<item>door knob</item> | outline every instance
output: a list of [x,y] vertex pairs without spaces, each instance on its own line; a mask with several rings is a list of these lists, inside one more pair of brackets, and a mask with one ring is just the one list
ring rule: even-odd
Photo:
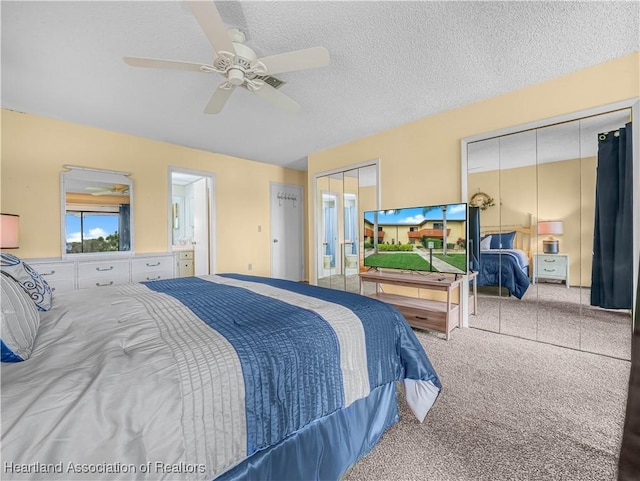
[[276,243],[278,242],[278,239],[273,239],[273,242]]

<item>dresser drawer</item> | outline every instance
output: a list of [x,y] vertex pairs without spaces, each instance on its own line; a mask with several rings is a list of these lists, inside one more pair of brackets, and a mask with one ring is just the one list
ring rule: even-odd
[[191,260],[194,258],[194,254],[193,251],[179,251],[178,255],[178,259],[181,260]]
[[134,275],[140,273],[150,273],[164,271],[173,269],[174,256],[161,256],[159,257],[153,257],[133,259],[132,262],[132,271]]
[[80,262],[78,265],[78,275],[79,281],[84,278],[100,276],[111,277],[114,279],[124,277],[128,280],[129,276],[129,260],[115,260],[113,261]]
[[99,287],[103,287],[121,284],[125,284],[129,282],[129,275],[128,269],[126,273],[115,273],[104,272],[103,275],[88,277],[78,277],[78,288],[81,289]]
[[152,281],[157,280],[170,279],[174,278],[173,269],[168,269],[164,268],[166,269],[141,272],[132,272],[132,282],[141,282]]
[[567,270],[566,265],[558,266],[539,264],[537,272],[537,276],[541,278],[552,277],[558,277],[564,279],[566,276]]
[[75,276],[75,268],[73,263],[45,263],[41,264],[35,263],[29,265],[32,267],[49,283],[55,280],[69,279],[73,280]]
[[536,256],[539,269],[545,267],[553,267],[562,266],[566,267],[567,263],[567,257],[563,255],[543,255],[539,254]]

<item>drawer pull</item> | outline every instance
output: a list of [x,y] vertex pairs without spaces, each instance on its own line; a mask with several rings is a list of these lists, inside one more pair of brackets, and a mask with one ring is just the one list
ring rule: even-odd
[[545,272],[555,272],[555,269],[545,269],[547,268],[543,269]]
[[544,259],[544,262],[550,263],[554,263],[557,261],[554,259]]
[[147,277],[146,280],[148,281],[152,281],[161,279],[161,276],[157,276],[153,278]]
[[96,270],[99,271],[108,271],[113,270],[113,268],[115,267],[111,266],[107,268],[96,267]]
[[161,263],[159,262],[157,262],[153,264],[147,263],[146,264],[147,267],[155,267],[160,265]]
[[49,271],[51,272],[45,273],[40,273],[41,276],[46,276],[55,274],[56,271],[54,270]]
[[96,282],[96,286],[101,287],[105,286],[109,286],[113,285],[113,281],[108,282],[110,283],[102,283]]

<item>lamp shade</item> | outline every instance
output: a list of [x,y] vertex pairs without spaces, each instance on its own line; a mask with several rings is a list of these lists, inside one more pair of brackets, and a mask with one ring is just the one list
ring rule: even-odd
[[18,248],[18,237],[19,215],[7,214],[2,213],[0,216],[0,248],[10,249],[13,248]]
[[563,221],[542,221],[537,223],[537,230],[539,235],[544,235],[563,234]]

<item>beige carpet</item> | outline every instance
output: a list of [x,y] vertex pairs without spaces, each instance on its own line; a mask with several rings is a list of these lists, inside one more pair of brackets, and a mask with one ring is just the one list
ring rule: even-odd
[[354,466],[345,478],[349,481],[364,480],[478,481],[523,480],[554,480],[599,481],[615,479],[624,418],[630,362],[474,329],[454,329],[451,341],[444,341],[438,334],[416,331],[443,383],[443,390],[423,424],[417,422],[402,399],[400,422],[388,430],[374,449]]
[[469,326],[478,328],[577,349],[630,360],[631,346],[631,311],[619,310],[608,310],[590,306],[590,289],[573,287],[567,289],[564,285],[540,283],[529,287],[523,299],[487,294],[479,294],[477,316],[469,316]]

